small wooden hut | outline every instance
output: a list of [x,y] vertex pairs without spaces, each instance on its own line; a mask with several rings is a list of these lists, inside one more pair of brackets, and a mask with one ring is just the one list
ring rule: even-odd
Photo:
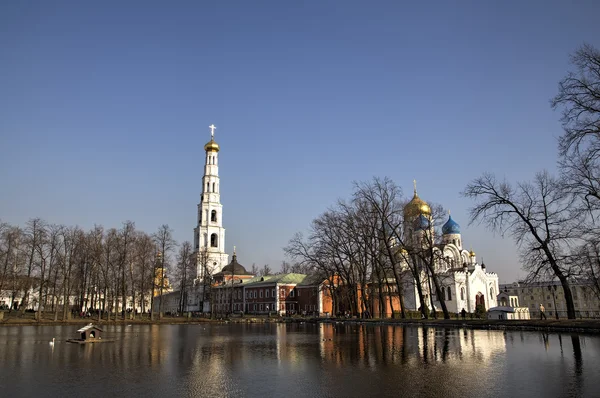
[[100,328],[91,323],[86,326],[76,331],[81,334],[80,335],[80,339],[83,341],[93,340],[97,339],[101,339],[101,333],[104,331]]

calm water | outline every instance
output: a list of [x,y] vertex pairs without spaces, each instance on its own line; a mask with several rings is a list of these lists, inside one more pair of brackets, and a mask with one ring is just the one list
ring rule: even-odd
[[[172,397],[363,397],[378,396],[485,397],[600,397],[600,336],[425,328],[394,326],[325,325],[303,324],[223,324],[219,325],[154,325],[110,326],[105,328],[105,337],[118,339],[114,343],[79,345],[65,343],[65,339],[74,337],[74,326],[0,327],[0,397]],[[57,340],[53,348],[48,343],[54,336]]]

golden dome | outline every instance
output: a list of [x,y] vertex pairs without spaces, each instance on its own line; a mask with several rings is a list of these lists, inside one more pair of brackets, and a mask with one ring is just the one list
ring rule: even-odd
[[472,249],[469,253],[470,257],[475,257],[476,255],[476,254]]
[[219,146],[214,140],[214,138],[212,138],[204,147],[205,151],[208,152],[210,151],[217,152],[220,150]]
[[413,197],[413,198],[404,208],[404,214],[405,218],[411,218],[416,217],[420,215],[429,216],[431,215],[431,209],[429,205],[417,195],[416,190]]
[[431,215],[431,209],[429,205],[423,200],[418,196],[416,186],[416,181],[417,180],[413,181],[414,185],[414,195],[412,199],[404,208],[404,214],[405,218],[414,218],[420,215],[429,216]]

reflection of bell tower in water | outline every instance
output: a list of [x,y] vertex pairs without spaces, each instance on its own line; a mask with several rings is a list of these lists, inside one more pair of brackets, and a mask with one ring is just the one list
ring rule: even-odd
[[214,140],[215,125],[211,125],[211,139],[204,147],[206,154],[205,159],[202,191],[200,201],[198,205],[197,225],[194,231],[194,247],[197,254],[197,278],[202,279],[206,274],[210,275],[228,264],[228,255],[224,252],[225,242],[225,230],[222,225],[222,205],[220,201],[220,184],[218,172],[218,158],[219,146]]

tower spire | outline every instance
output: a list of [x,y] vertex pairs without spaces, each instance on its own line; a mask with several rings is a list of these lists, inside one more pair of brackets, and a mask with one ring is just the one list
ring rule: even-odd
[[214,131],[216,128],[217,127],[213,124],[212,123],[209,127],[211,130],[211,139],[214,139]]
[[413,180],[414,190],[414,194],[416,197],[417,193],[417,183],[416,179]]

